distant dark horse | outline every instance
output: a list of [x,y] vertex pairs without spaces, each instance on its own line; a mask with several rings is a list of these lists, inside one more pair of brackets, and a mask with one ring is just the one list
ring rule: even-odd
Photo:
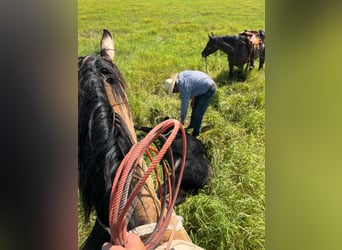
[[[182,180],[176,203],[179,204],[185,200],[188,194],[194,195],[198,193],[199,189],[203,188],[209,181],[213,174],[211,163],[207,155],[207,151],[201,141],[195,137],[187,133],[186,136],[186,158]],[[171,145],[173,157],[175,163],[176,171],[176,180],[178,181],[179,170],[178,168],[182,157],[183,141],[180,131]],[[145,132],[149,132],[153,128],[147,127],[142,127],[136,126],[137,129]]]
[[[201,54],[205,58],[218,50],[220,50],[227,54],[229,71],[229,75],[232,76],[234,66],[236,66],[242,71],[245,64],[249,62],[252,51],[252,47],[250,42],[247,37],[239,36],[214,36],[214,34],[209,35],[209,40],[206,45]],[[246,66],[246,71],[248,68]]]
[[265,61],[265,32],[262,30],[257,30],[259,31],[253,30],[246,30],[243,32],[239,33],[239,36],[243,36],[248,38],[250,41],[252,45],[252,52],[250,58],[250,67],[254,67],[254,60],[258,58],[259,56],[259,70],[262,69],[263,65]]
[[[109,231],[109,208],[112,183],[118,167],[125,156],[137,141],[132,118],[126,95],[126,85],[118,68],[113,64],[114,54],[114,44],[111,34],[105,29],[101,41],[101,56],[78,57],[78,162],[79,177],[78,182],[81,201],[83,207],[85,221],[89,222],[91,214],[95,210],[96,218],[95,226],[83,245],[81,249],[100,250],[104,242],[109,242],[111,238]],[[128,223],[127,230],[134,229],[138,226],[155,223],[161,214],[160,202],[155,191],[152,178],[150,176],[135,202],[131,213],[127,218]],[[136,183],[145,170],[143,162],[139,161],[132,178],[132,185]],[[175,232],[174,239],[180,239],[191,241],[185,230],[181,228]],[[162,242],[168,241],[171,231],[166,231]],[[176,225],[178,220],[175,214],[171,219],[170,224]],[[149,237],[146,233],[141,236],[143,240]]]

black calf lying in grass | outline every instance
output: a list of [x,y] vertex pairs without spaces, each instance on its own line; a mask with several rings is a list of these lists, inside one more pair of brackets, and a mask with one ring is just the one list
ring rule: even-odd
[[[184,201],[189,194],[194,195],[198,193],[199,189],[203,188],[208,182],[212,176],[213,173],[211,164],[208,158],[206,150],[202,142],[186,132],[186,152],[187,152],[183,175],[181,184],[179,192],[176,201],[176,205]],[[181,163],[182,154],[183,148],[183,141],[182,136],[180,131],[176,136],[174,141],[172,142],[171,146],[176,172],[176,182],[178,181],[179,171],[179,167]],[[136,129],[147,133],[153,129],[149,127],[142,127],[136,126]]]

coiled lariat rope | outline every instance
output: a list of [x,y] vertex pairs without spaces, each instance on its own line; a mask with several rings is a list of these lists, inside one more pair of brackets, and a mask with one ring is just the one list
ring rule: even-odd
[[[121,163],[115,176],[112,188],[110,200],[110,211],[109,218],[112,244],[124,246],[127,239],[127,225],[126,216],[129,209],[133,203],[136,197],[153,171],[155,172],[158,188],[160,195],[161,211],[155,227],[148,239],[144,242],[146,249],[154,249],[161,241],[168,227],[173,211],[182,178],[186,155],[186,135],[182,125],[178,120],[170,119],[161,123],[149,132],[144,139],[134,145]],[[175,169],[172,154],[170,154],[171,162],[169,167],[170,171],[163,159],[161,163],[163,171],[164,181],[166,187],[163,192],[158,172],[156,167],[167,151],[171,152],[170,146],[180,129],[183,140],[183,151],[179,174],[178,182],[175,184]],[[139,164],[145,152],[151,163],[132,191],[128,196],[128,191],[130,187],[133,173],[136,168],[140,168]],[[173,127],[170,134],[161,148],[159,152],[150,145],[159,137],[166,138],[162,135],[169,131]],[[168,199],[165,191],[168,191]],[[172,237],[168,239],[171,241]]]

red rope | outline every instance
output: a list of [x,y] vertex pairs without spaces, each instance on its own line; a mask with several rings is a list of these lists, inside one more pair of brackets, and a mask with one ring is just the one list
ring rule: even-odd
[[[160,215],[157,221],[153,232],[144,244],[147,249],[152,249],[159,244],[168,227],[173,211],[182,178],[186,155],[186,135],[183,127],[179,121],[173,119],[169,119],[161,123],[149,132],[144,139],[134,145],[121,163],[114,178],[110,200],[110,212],[109,216],[112,244],[124,246],[127,239],[127,228],[126,215],[135,198],[144,186],[146,181],[150,176],[153,171],[155,173],[162,206]],[[175,172],[172,154],[170,166],[171,172],[170,174],[167,166],[163,160],[161,163],[168,190],[168,203],[166,199],[167,194],[163,194],[159,175],[156,167],[170,147],[179,130],[181,131],[183,140],[183,153],[178,182],[175,184]],[[130,186],[133,172],[136,168],[140,168],[139,163],[145,153],[148,157],[151,163],[129,196],[128,191]],[[166,140],[159,152],[155,149],[151,147],[152,143],[165,132],[169,131],[173,127],[172,132]],[[165,209],[167,211],[165,217],[164,214]]]

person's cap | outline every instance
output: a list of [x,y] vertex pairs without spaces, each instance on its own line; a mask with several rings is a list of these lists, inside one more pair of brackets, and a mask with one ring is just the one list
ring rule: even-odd
[[177,73],[173,73],[175,74],[171,74],[170,78],[166,79],[164,87],[166,92],[167,92],[170,97],[172,95],[175,83],[176,80],[178,75]]

